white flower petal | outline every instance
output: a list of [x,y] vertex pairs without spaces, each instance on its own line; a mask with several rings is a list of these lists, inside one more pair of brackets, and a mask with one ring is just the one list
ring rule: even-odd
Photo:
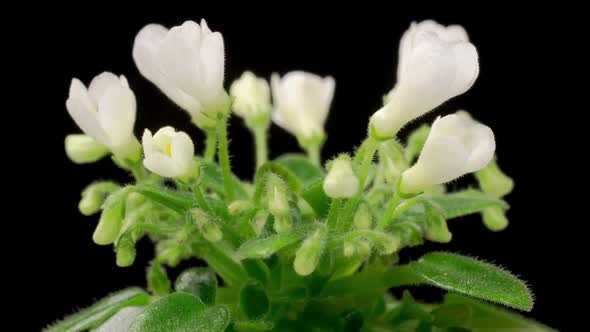
[[108,133],[111,146],[115,147],[125,145],[133,136],[133,130],[136,114],[136,103],[134,94],[131,90],[120,85],[113,85],[103,95],[99,102],[99,117],[102,128]]
[[477,171],[485,167],[493,158],[495,150],[495,140],[493,132],[489,127],[478,123],[473,130],[472,137],[472,141],[478,144],[473,148],[469,157],[466,163],[466,172],[469,173]]
[[156,152],[149,156],[146,156],[143,162],[144,166],[149,170],[154,173],[164,177],[169,177],[171,178],[183,175],[177,170],[177,164],[173,159],[162,153]]
[[205,98],[207,99],[217,97],[216,95],[209,95],[211,92],[216,93],[223,90],[225,53],[224,50],[224,43],[222,35],[217,32],[206,34],[203,38],[200,50],[200,64],[201,68],[199,70],[202,74],[202,78],[207,89],[201,93],[206,94]]
[[121,85],[121,80],[117,76],[110,72],[104,72],[94,77],[89,86],[88,90],[90,95],[97,105],[102,97],[111,86],[117,85]]
[[451,87],[451,91],[452,97],[462,94],[471,88],[478,76],[479,72],[478,54],[476,49],[472,44],[464,43],[453,45],[453,50],[455,54],[456,68],[456,73],[455,80]]
[[142,144],[145,156],[151,156],[152,154],[157,152],[156,146],[155,145],[153,141],[153,136],[150,130],[149,129],[145,129],[143,134],[142,137]]
[[194,155],[194,147],[193,143],[191,139],[186,133],[182,132],[178,132],[172,135],[171,150],[171,157],[177,164],[178,169],[182,171],[183,174],[189,173],[191,170],[190,168],[194,165],[193,161]]
[[110,141],[107,134],[101,126],[98,117],[98,113],[92,109],[89,109],[87,104],[81,98],[71,98],[66,101],[66,107],[71,117],[83,132],[98,142],[106,146],[110,146]]

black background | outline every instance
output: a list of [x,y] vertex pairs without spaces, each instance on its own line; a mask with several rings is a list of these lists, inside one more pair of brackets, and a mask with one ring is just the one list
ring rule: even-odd
[[[560,125],[546,115],[556,111],[554,75],[560,70],[551,41],[556,32],[552,28],[558,22],[507,6],[502,8],[488,6],[403,10],[398,7],[364,10],[354,7],[317,11],[315,7],[294,8],[277,4],[270,10],[252,8],[248,11],[228,5],[224,8],[176,7],[169,11],[159,7],[137,9],[132,13],[124,13],[115,8],[98,11],[95,5],[79,5],[51,15],[41,14],[28,22],[31,31],[20,28],[23,59],[34,58],[25,76],[31,92],[20,98],[36,115],[23,111],[27,125],[8,129],[27,130],[31,171],[26,171],[26,190],[16,202],[26,215],[15,222],[17,229],[8,236],[15,262],[9,264],[15,278],[10,288],[22,294],[14,302],[19,308],[34,303],[34,319],[20,320],[24,330],[38,330],[55,319],[87,305],[110,292],[131,285],[144,285],[145,268],[153,253],[151,244],[143,240],[139,245],[139,255],[133,267],[122,269],[115,266],[113,248],[93,245],[91,236],[98,217],[83,217],[76,211],[80,191],[93,180],[112,178],[124,183],[130,179],[106,159],[95,164],[79,166],[68,161],[63,150],[64,135],[79,131],[64,109],[71,77],[76,77],[87,83],[97,74],[105,70],[126,75],[138,101],[136,134],[168,124],[188,132],[199,149],[203,147],[203,135],[189,123],[189,118],[150,83],[140,76],[131,57],[132,43],[136,33],[146,24],[156,22],[169,27],[190,19],[197,21],[205,17],[212,30],[223,32],[226,48],[226,88],[246,69],[268,78],[272,72],[284,73],[296,69],[334,77],[337,83],[334,101],[326,127],[329,136],[323,152],[324,159],[341,152],[349,151],[363,139],[369,116],[380,107],[382,95],[394,85],[399,37],[412,21],[432,18],[444,24],[462,24],[480,54],[480,76],[470,91],[446,103],[420,121],[432,121],[436,116],[464,109],[495,131],[500,166],[517,181],[515,189],[508,199],[510,227],[499,234],[488,231],[477,217],[450,221],[450,228],[454,235],[453,242],[447,245],[429,244],[426,248],[404,252],[413,259],[426,250],[441,249],[475,256],[505,267],[528,282],[536,295],[535,309],[526,315],[562,330],[569,321],[563,308],[565,250],[561,248],[567,241],[557,225],[566,221],[551,181],[559,166],[557,154],[564,153],[558,140]],[[230,131],[234,171],[243,178],[250,178],[254,161],[250,137],[238,118],[233,118]],[[271,128],[271,158],[298,149],[295,139],[276,127]],[[417,290],[419,295],[429,299],[439,297],[441,292]],[[455,187],[467,185],[474,180],[468,177],[456,183]]]

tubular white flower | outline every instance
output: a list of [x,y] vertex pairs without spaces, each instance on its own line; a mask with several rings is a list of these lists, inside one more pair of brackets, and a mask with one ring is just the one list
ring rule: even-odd
[[133,133],[136,114],[136,102],[135,97],[124,76],[119,77],[109,72],[104,72],[94,78],[87,89],[81,81],[75,78],[71,81],[69,96],[66,102],[66,107],[70,115],[83,132],[99,143],[109,148],[115,155],[127,159],[135,160],[139,159],[141,149],[138,142]]
[[65,147],[66,153],[70,160],[78,164],[91,163],[100,159],[110,152],[108,148],[103,145],[96,142],[92,137],[82,134],[72,134],[65,137]]
[[371,123],[375,134],[382,137],[392,137],[408,122],[428,112],[448,100],[467,91],[474,83],[479,73],[478,55],[475,46],[469,42],[467,34],[461,26],[453,25],[446,27],[429,20],[418,23],[413,23],[400,39],[399,60],[396,85],[386,98],[389,102],[372,116]]
[[280,78],[278,74],[273,74],[271,78],[271,85],[274,104],[274,109],[272,115],[273,122],[297,137],[300,142],[317,141],[322,141],[325,135],[323,126],[327,118],[335,87],[335,80],[330,76],[323,78],[314,74],[301,71],[293,71]]
[[194,159],[194,146],[192,140],[186,133],[178,131],[171,127],[167,126],[160,129],[152,136],[151,130],[145,129],[142,140],[145,158],[143,162],[144,166],[149,170],[164,177],[176,178],[187,177],[192,175],[196,167]]
[[270,88],[268,83],[265,79],[257,77],[250,71],[245,71],[241,77],[233,82],[230,88],[230,95],[234,97],[233,110],[237,115],[245,119],[266,116],[270,113],[271,108],[270,93]]
[[429,135],[417,162],[409,169],[404,172],[400,183],[400,190],[405,193],[415,193],[423,191],[433,185],[444,183],[450,181],[468,173],[478,171],[487,165],[493,157],[495,149],[494,134],[490,128],[460,114],[453,114],[437,118],[433,124]]
[[352,163],[349,157],[345,156],[346,157],[340,157],[334,160],[328,173],[324,180],[323,187],[325,193],[332,198],[349,198],[355,195],[359,189],[359,180],[352,168]]
[[186,21],[182,25],[174,27],[169,30],[159,24],[150,24],[144,27],[136,36],[133,48],[133,57],[141,74],[157,86],[165,95],[190,114],[197,125],[201,127],[212,127],[215,123],[213,119],[218,112],[228,112],[229,100],[227,94],[223,88],[225,55],[223,37],[219,32],[212,32],[203,19],[200,25],[192,21]]

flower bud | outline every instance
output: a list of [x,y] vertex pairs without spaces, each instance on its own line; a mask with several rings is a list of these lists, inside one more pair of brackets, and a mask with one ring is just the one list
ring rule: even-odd
[[220,227],[214,221],[210,216],[200,209],[196,208],[190,210],[193,218],[196,223],[205,239],[210,242],[218,242],[223,238],[223,234]]
[[302,276],[306,276],[312,273],[316,268],[324,251],[326,236],[326,229],[325,225],[320,225],[313,233],[305,239],[296,253],[293,267],[296,273]]
[[271,173],[267,178],[267,199],[269,211],[275,216],[283,216],[289,214],[289,206],[287,194],[287,190],[286,186],[284,182],[281,178],[276,175]]
[[371,227],[372,223],[372,217],[370,212],[366,204],[361,204],[363,205],[360,205],[356,212],[354,216],[353,221],[354,226],[358,229],[367,229]]
[[103,205],[103,210],[97,226],[93,234],[93,240],[96,244],[103,245],[107,245],[113,243],[118,236],[121,229],[124,216],[124,202],[126,198],[126,190],[121,190],[114,193],[109,196]]
[[352,163],[349,156],[345,155],[341,155],[336,159],[332,161],[330,169],[324,181],[323,186],[324,191],[330,198],[349,198],[354,196],[359,190],[359,180],[352,168]]
[[239,215],[243,213],[253,205],[248,201],[246,200],[236,200],[229,204],[228,209],[228,213],[229,211],[230,215],[235,216]]
[[486,193],[491,195],[495,197],[502,197],[510,193],[513,189],[514,185],[514,181],[508,176],[499,168],[495,160],[492,160],[487,166],[475,173],[475,175],[479,183],[482,190]]
[[262,232],[263,231],[269,216],[268,212],[264,210],[259,210],[255,215],[252,220],[251,225],[253,228],[257,236],[259,236]]
[[273,227],[275,231],[279,234],[282,234],[288,232],[292,229],[292,223],[291,219],[289,215],[286,215],[282,216],[275,216],[274,221]]
[[116,247],[116,262],[117,266],[122,267],[127,267],[132,265],[136,257],[136,250],[135,245],[130,235],[126,234],[121,236],[118,241]]
[[85,188],[82,192],[82,197],[80,201],[78,206],[79,210],[83,215],[88,216],[93,214],[99,211],[101,206],[103,203],[105,196],[121,188],[120,186],[112,182],[97,182],[91,184]]
[[492,231],[500,231],[504,229],[508,226],[509,222],[506,216],[504,209],[500,207],[490,207],[483,210],[482,214],[484,223],[487,228]]
[[234,97],[233,110],[236,114],[248,122],[263,121],[267,122],[270,118],[271,105],[270,96],[270,88],[268,83],[265,79],[256,77],[252,72],[246,70],[241,77],[233,82],[230,88],[230,95]]
[[147,277],[148,289],[156,295],[161,296],[168,294],[171,290],[171,282],[166,273],[165,269],[157,262],[153,262],[148,271]]
[[109,153],[109,149],[103,145],[97,142],[89,136],[82,134],[72,134],[65,137],[65,148],[68,158],[75,163],[79,164],[90,163],[97,161]]

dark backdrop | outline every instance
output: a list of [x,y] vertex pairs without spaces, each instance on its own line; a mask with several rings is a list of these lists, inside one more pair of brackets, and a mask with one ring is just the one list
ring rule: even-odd
[[[531,13],[517,12],[512,8],[485,7],[408,10],[379,8],[369,11],[353,8],[317,12],[314,7],[298,9],[280,5],[267,13],[262,10],[246,11],[228,6],[215,10],[193,7],[174,7],[173,12],[158,8],[143,8],[146,12],[122,13],[115,7],[97,13],[95,5],[87,4],[52,14],[41,13],[28,23],[32,31],[22,29],[25,58],[34,57],[29,78],[30,93],[22,100],[35,109],[35,116],[27,118],[32,127],[27,137],[31,139],[35,160],[25,200],[28,218],[17,225],[24,227],[7,239],[22,241],[12,247],[18,262],[10,266],[20,279],[10,285],[28,284],[23,287],[27,300],[35,299],[34,318],[23,321],[27,330],[37,330],[46,324],[115,290],[131,285],[144,285],[145,268],[153,253],[151,244],[143,240],[139,245],[139,255],[133,268],[116,268],[112,248],[93,245],[91,236],[98,217],[83,217],[76,211],[80,191],[93,180],[111,178],[124,182],[129,179],[107,159],[95,164],[80,166],[70,163],[63,152],[63,137],[78,130],[66,112],[65,102],[71,77],[77,77],[87,84],[94,75],[106,70],[126,75],[138,101],[136,135],[145,128],[156,129],[167,123],[187,132],[201,149],[203,135],[189,123],[187,116],[138,73],[131,57],[132,42],[136,33],[147,23],[156,22],[171,27],[188,19],[199,20],[204,17],[212,29],[223,33],[226,47],[226,87],[246,69],[263,76],[298,69],[335,77],[337,83],[333,106],[326,126],[329,136],[322,156],[326,158],[340,152],[349,151],[364,138],[368,117],[381,105],[381,98],[394,84],[399,38],[412,21],[433,18],[442,24],[462,24],[479,50],[481,73],[470,92],[450,101],[423,119],[431,122],[435,116],[465,109],[495,130],[500,166],[517,181],[515,190],[507,199],[512,206],[508,214],[511,224],[504,232],[489,232],[477,217],[454,220],[449,223],[454,236],[450,245],[428,245],[426,249],[448,250],[479,257],[503,266],[527,281],[536,294],[535,309],[526,315],[558,328],[563,328],[567,321],[560,305],[564,279],[554,266],[563,257],[558,250],[565,241],[555,226],[560,215],[549,202],[555,198],[548,186],[552,169],[557,166],[550,157],[552,138],[559,134],[546,129],[558,127],[545,114],[554,109],[548,82],[557,69],[548,43],[540,40],[553,23]],[[232,119],[230,131],[234,171],[243,178],[251,177],[253,157],[249,134],[238,119]],[[274,126],[271,131],[271,157],[298,149],[295,139]],[[440,292],[418,290],[419,295],[428,298],[440,296]],[[423,250],[403,252],[411,257],[419,257]],[[458,184],[469,184],[472,179],[468,178]]]

